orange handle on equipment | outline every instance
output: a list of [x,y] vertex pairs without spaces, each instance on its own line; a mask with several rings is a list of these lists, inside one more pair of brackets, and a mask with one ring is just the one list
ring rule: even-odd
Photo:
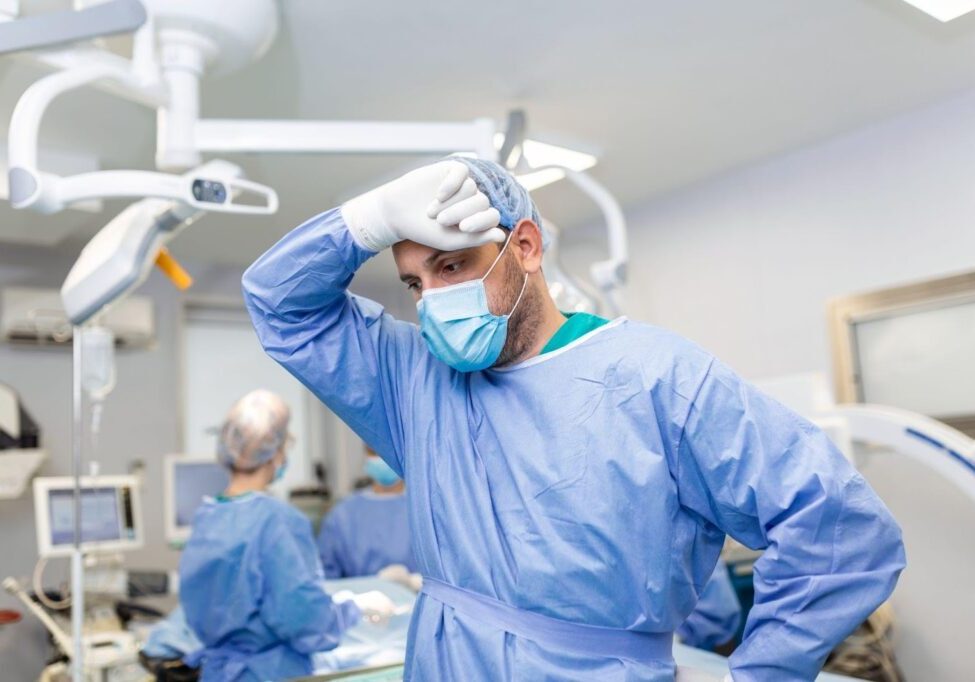
[[166,248],[161,248],[157,256],[155,263],[158,268],[167,276],[178,289],[185,290],[189,288],[193,282],[193,278],[172,256]]

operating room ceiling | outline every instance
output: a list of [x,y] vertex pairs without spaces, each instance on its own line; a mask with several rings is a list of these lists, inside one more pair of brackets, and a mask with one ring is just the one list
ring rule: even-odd
[[[975,86],[975,14],[944,25],[898,0],[818,0],[811,2],[772,0],[657,0],[603,1],[494,0],[490,2],[363,0],[282,0],[282,34],[263,60],[227,78],[205,82],[202,111],[210,117],[408,120],[464,120],[486,115],[501,119],[512,107],[526,110],[532,136],[597,152],[601,160],[594,172],[626,206],[636,205],[715,175],[947,97]],[[252,178],[275,186],[283,202],[279,214],[268,219],[210,215],[173,242],[174,252],[197,261],[247,263],[292,225],[418,160],[409,158],[281,155],[229,157],[245,166]],[[88,92],[64,97],[47,116],[41,139],[61,150],[94,153],[104,167],[151,167],[155,115],[103,94]],[[0,208],[0,240],[52,242],[65,237],[72,244],[89,236],[110,216],[70,212],[54,219],[16,213],[6,206]],[[594,217],[589,204],[563,182],[535,194],[544,213],[568,229]],[[10,57],[0,60],[0,120],[5,122],[18,95],[40,71]],[[52,239],[35,238],[49,228]]]

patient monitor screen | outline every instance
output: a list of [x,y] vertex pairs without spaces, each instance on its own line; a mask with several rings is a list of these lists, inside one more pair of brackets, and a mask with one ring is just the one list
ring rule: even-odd
[[[114,487],[95,487],[81,489],[81,534],[83,543],[115,542],[134,538],[134,530],[131,517],[131,511],[125,499],[128,490]],[[74,492],[71,488],[50,490],[48,499],[50,519],[51,546],[71,545],[74,540]]]
[[229,471],[217,462],[187,462],[176,464],[173,470],[173,488],[175,521],[176,527],[187,527],[192,525],[194,513],[206,496],[216,496],[223,492],[229,483]]

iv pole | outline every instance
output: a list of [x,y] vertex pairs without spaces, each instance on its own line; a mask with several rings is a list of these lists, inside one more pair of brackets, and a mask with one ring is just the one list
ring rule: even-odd
[[74,547],[71,557],[72,631],[73,649],[71,653],[73,682],[83,682],[84,656],[82,644],[82,631],[84,623],[84,593],[82,581],[83,561],[81,546],[82,513],[81,494],[81,480],[83,459],[84,435],[82,377],[83,352],[82,347],[82,328],[76,325],[73,329],[73,344],[72,469],[74,484]]

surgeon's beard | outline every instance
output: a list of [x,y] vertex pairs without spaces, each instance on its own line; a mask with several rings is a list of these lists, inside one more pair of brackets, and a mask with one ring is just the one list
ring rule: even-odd
[[506,340],[498,359],[494,366],[499,367],[512,364],[522,359],[536,345],[542,318],[542,301],[531,277],[525,283],[525,273],[521,268],[515,256],[511,251],[507,251],[498,266],[503,266],[503,283],[496,295],[491,297],[491,309],[498,314],[508,313],[516,304],[524,286],[524,293],[514,312],[508,320]]

